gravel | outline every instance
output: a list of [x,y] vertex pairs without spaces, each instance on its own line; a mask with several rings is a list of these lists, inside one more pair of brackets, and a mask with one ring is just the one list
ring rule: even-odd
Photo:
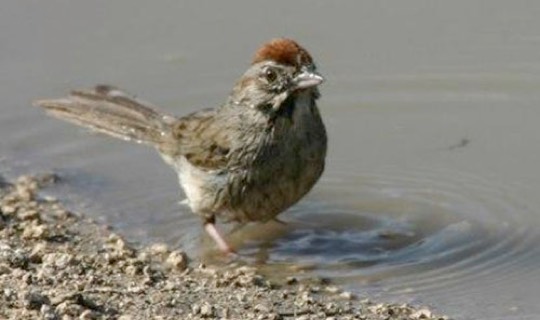
[[418,308],[405,304],[388,304],[356,299],[355,295],[329,283],[302,282],[293,277],[284,278],[281,284],[273,283],[257,273],[257,268],[246,266],[209,267],[189,259],[182,250],[171,250],[166,244],[156,244],[142,248],[135,247],[106,226],[100,225],[81,215],[70,212],[57,200],[50,197],[43,198],[38,195],[40,187],[59,181],[58,177],[52,174],[37,176],[24,176],[11,183],[0,177],[0,319],[115,319],[124,320],[147,319],[255,319],[263,320],[292,319],[300,320],[319,319],[329,320],[348,319],[378,320],[383,319],[449,319],[424,308]]

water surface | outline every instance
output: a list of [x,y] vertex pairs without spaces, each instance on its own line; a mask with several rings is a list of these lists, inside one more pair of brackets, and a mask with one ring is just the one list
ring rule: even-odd
[[169,2],[119,1],[111,2],[29,1],[4,3],[0,15],[0,94],[3,98],[0,121],[0,172],[13,176],[31,171],[55,170],[64,178],[61,184],[48,192],[58,195],[73,207],[111,224],[135,242],[163,241],[202,256],[212,250],[201,234],[200,221],[177,202],[181,200],[174,172],[165,166],[153,150],[96,135],[49,118],[30,106],[31,99],[64,95],[70,88],[87,87],[97,83],[113,83],[177,115],[221,103],[258,45],[272,37],[285,35],[296,39],[311,50],[326,80],[320,105],[330,136],[328,167],[322,179],[306,199],[280,217],[288,224],[252,225],[230,236],[250,261],[273,273],[318,275],[331,278],[363,296],[375,296],[382,300],[428,304],[459,319],[537,319],[540,309],[536,299],[540,293],[540,171],[536,168],[540,157],[540,22],[540,4],[519,1],[389,2],[343,1],[338,5],[321,1],[254,3],[229,2],[211,5]]

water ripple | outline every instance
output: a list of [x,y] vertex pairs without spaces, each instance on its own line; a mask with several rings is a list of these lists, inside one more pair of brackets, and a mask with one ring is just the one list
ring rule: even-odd
[[[530,222],[535,218],[521,199],[502,185],[484,178],[465,173],[422,168],[421,170],[373,172],[351,176],[350,171],[332,174],[332,179],[323,181],[314,200],[304,202],[285,215],[289,222],[288,226],[278,226],[272,231],[262,232],[263,227],[255,226],[242,232],[246,254],[255,256],[271,270],[285,266],[300,265],[322,276],[332,278],[340,282],[351,284],[384,282],[384,289],[399,294],[412,290],[429,292],[443,288],[447,295],[473,282],[486,282],[488,286],[496,286],[537,271],[534,266],[538,264],[540,235]],[[485,286],[478,292],[485,292]]]

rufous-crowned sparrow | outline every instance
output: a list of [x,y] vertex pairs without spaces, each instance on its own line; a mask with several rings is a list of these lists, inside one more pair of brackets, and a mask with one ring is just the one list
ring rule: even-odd
[[65,98],[35,101],[36,105],[45,108],[50,115],[120,138],[147,144],[156,148],[166,162],[175,169],[192,211],[202,218],[207,232],[224,252],[234,252],[215,227],[216,217],[226,221],[248,222],[253,221],[269,221],[298,201],[312,188],[323,172],[327,147],[327,135],[315,101],[319,98],[318,86],[324,80],[316,71],[316,67],[310,54],[293,40],[280,38],[266,43],[257,50],[251,65],[238,81],[224,104],[218,108],[202,110],[182,117],[175,117],[156,111],[154,107],[110,86],[100,85],[90,90],[76,90]]

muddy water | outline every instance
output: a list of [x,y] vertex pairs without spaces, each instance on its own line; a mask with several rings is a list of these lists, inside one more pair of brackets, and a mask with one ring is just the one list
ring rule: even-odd
[[540,117],[540,5],[535,3],[493,1],[475,4],[468,1],[437,2],[341,2],[339,6],[322,1],[278,2],[245,5],[233,2],[217,6],[136,1],[96,2],[32,1],[4,3],[0,11],[0,94],[2,98],[0,121],[0,172],[13,176],[22,172],[54,169],[64,177],[64,183],[49,192],[60,196],[71,205],[111,224],[137,242],[165,241],[174,246],[182,246],[194,254],[211,250],[201,237],[199,221],[180,205],[176,178],[152,150],[95,135],[48,118],[30,106],[31,99],[63,95],[68,88],[89,86],[99,82],[112,83],[127,89],[175,114],[184,114],[200,108],[219,104],[247,63],[253,50],[262,42],[279,34],[294,37],[311,49],[328,81],[322,88],[321,108],[330,136],[328,167],[322,180],[304,201],[282,216],[288,225],[249,226],[230,236],[248,260],[275,274],[302,273],[332,278],[362,295],[376,296],[381,299],[429,304],[459,319],[537,319],[539,314],[540,274],[540,132],[538,121]]

